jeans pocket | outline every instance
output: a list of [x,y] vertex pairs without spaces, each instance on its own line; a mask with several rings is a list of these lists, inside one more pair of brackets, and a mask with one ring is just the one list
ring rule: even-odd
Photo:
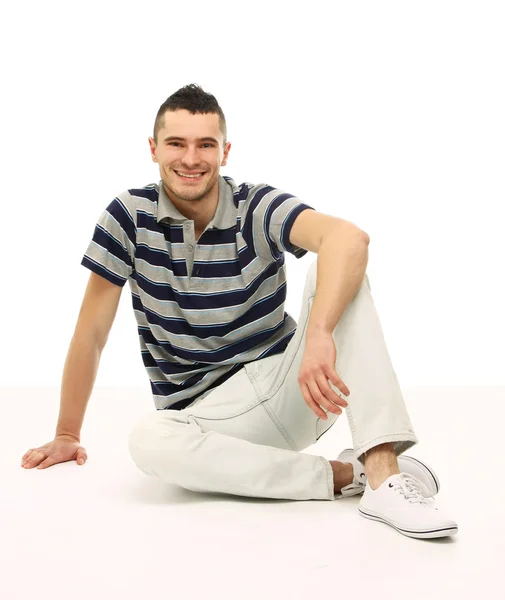
[[273,390],[276,377],[279,372],[279,368],[284,358],[284,353],[280,353],[275,355],[263,358],[245,365],[245,370],[251,382],[254,387],[259,398],[266,399],[272,395],[271,390]]
[[250,410],[261,403],[245,369],[241,369],[230,378],[211,390],[209,394],[197,401],[195,405],[188,407],[183,410],[189,415],[200,418],[212,419],[219,420],[232,418]]
[[326,420],[318,418],[316,425],[316,438],[314,443],[323,435],[335,424],[338,419],[340,415],[336,415],[328,411]]
[[247,363],[244,364],[244,369],[249,378],[250,379],[254,379],[260,371],[262,366],[261,364],[262,360],[262,359],[258,360],[257,360]]

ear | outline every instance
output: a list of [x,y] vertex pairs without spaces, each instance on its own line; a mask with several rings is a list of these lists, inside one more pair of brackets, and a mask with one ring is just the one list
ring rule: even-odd
[[225,146],[223,159],[221,163],[221,166],[225,166],[227,164],[227,160],[229,152],[231,148],[231,144],[229,141]]
[[149,137],[148,139],[150,147],[151,155],[153,163],[154,162],[159,162],[157,161],[156,152],[156,143],[152,137]]

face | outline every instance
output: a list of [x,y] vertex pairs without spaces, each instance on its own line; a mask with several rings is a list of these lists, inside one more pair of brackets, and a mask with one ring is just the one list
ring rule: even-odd
[[[159,130],[156,143],[153,138],[149,138],[152,160],[159,164],[160,175],[168,195],[186,201],[199,201],[208,197],[213,190],[217,193],[220,167],[226,165],[228,154],[231,147],[229,142],[223,148],[223,136],[219,128],[219,116],[215,114],[193,114],[185,110],[178,110],[173,112],[167,111],[164,116],[164,126]],[[193,174],[198,174],[198,178],[185,178],[178,173]]]

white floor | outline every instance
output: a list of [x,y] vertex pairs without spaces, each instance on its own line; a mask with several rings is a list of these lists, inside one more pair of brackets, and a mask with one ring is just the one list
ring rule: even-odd
[[[405,537],[386,525],[362,518],[357,511],[359,496],[337,501],[287,501],[194,493],[142,474],[129,457],[126,438],[136,419],[153,406],[148,389],[95,388],[88,406],[81,439],[90,459],[82,468],[72,461],[41,470],[20,467],[23,453],[52,440],[59,407],[58,388],[0,388],[3,416],[0,422],[1,445],[0,462],[4,482],[1,495],[0,597],[6,600],[30,599],[72,600],[150,598],[259,600],[305,598],[343,598],[432,599],[504,597],[502,581],[505,545],[503,457],[505,388],[421,388],[404,390],[405,399],[420,443],[408,452],[433,466],[441,481],[440,503],[458,522],[460,529],[456,537],[421,541]],[[307,452],[335,459],[341,449],[352,446],[345,416]]]

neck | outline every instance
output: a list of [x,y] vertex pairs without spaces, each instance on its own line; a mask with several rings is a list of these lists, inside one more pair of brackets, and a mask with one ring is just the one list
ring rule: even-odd
[[219,198],[219,187],[217,183],[204,197],[193,200],[188,200],[182,199],[174,195],[164,186],[165,192],[170,200],[179,212],[187,218],[194,221],[196,231],[203,231],[207,225],[213,218],[217,209]]

